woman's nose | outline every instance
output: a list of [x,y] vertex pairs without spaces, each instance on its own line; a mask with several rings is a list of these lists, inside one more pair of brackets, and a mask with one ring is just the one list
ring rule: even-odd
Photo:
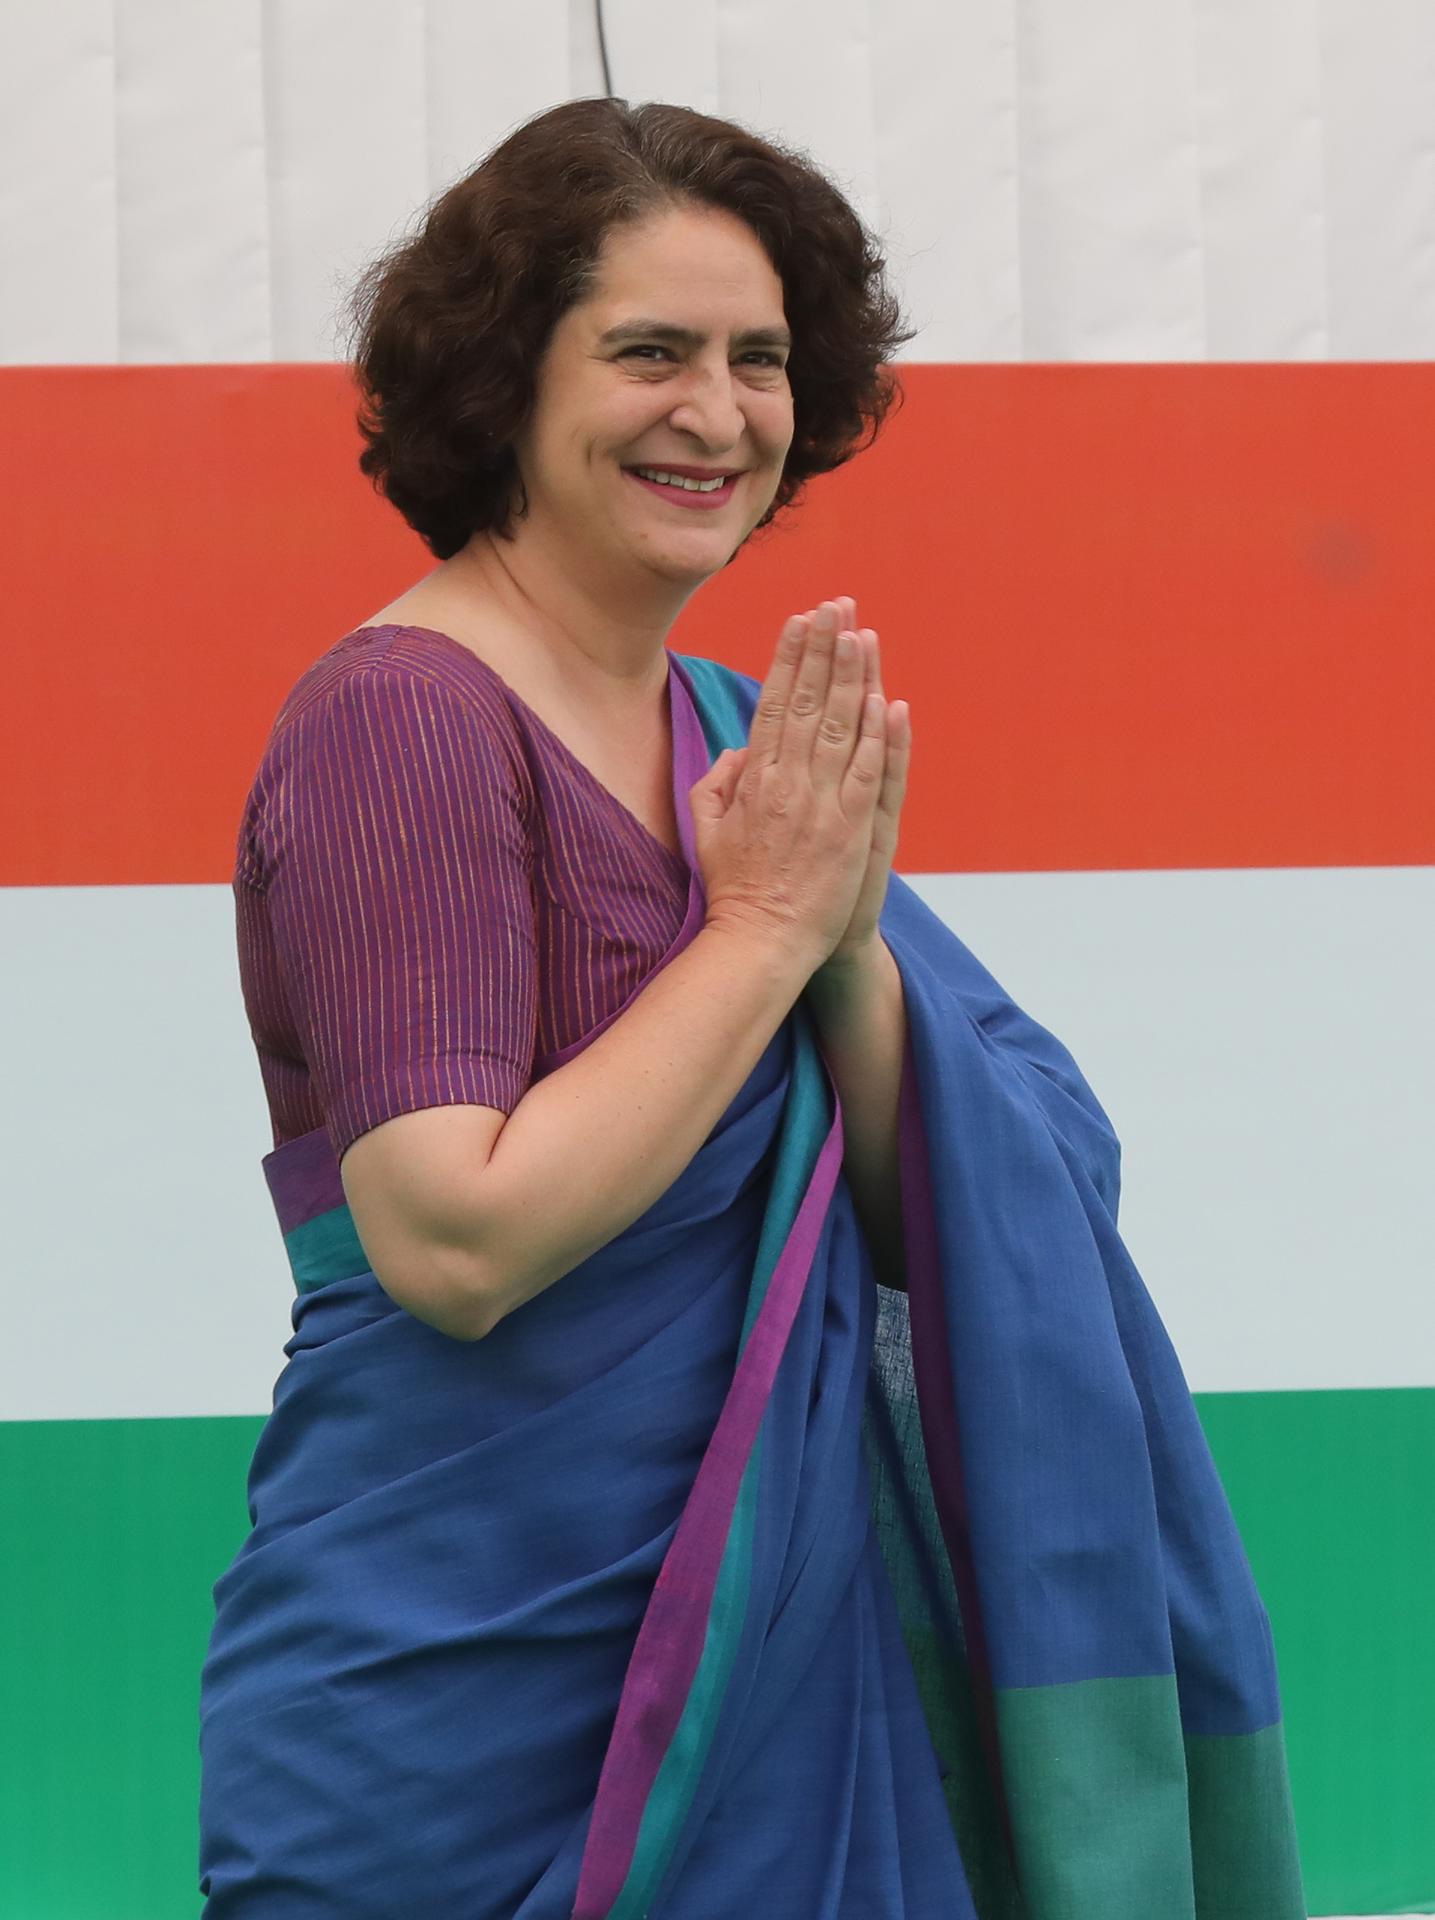
[[737,384],[729,371],[694,376],[670,416],[674,425],[697,435],[712,452],[718,453],[736,444],[744,431],[745,417],[740,404]]

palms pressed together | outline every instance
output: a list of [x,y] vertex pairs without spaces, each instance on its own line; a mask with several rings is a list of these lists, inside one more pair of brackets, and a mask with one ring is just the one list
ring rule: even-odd
[[[882,699],[886,741],[885,767],[873,817],[869,858],[847,928],[820,971],[834,975],[845,968],[863,965],[870,957],[878,939],[878,927],[895,850],[910,761],[911,731],[909,707],[903,700],[887,704],[882,689],[878,637],[875,629],[856,629],[856,600],[845,595],[803,615],[809,634],[820,611],[836,610],[835,632],[855,632],[862,646],[864,663],[864,698],[874,694]],[[748,750],[746,746],[736,752],[730,773],[729,790],[741,773]]]

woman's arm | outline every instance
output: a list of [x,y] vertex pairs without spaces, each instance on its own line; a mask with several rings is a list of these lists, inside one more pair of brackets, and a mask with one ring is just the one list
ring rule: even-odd
[[[528,1088],[506,1121],[490,1107],[435,1107],[396,1117],[353,1142],[340,1167],[357,1230],[383,1286],[400,1305],[456,1339],[481,1339],[508,1313],[577,1266],[646,1212],[684,1171],[740,1090],[817,967],[820,955],[735,922],[708,923],[582,1053]],[[480,1135],[493,1142],[485,1161],[472,1150]]]
[[844,1169],[880,1285],[906,1291],[899,1169],[898,1110],[906,1030],[906,1019],[901,974],[894,957],[879,935],[860,962],[840,966],[830,961],[814,973],[805,994],[842,1107],[844,1135]]

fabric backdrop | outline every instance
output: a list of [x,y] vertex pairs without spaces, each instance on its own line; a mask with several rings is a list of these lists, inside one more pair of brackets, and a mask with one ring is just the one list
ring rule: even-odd
[[[1435,846],[1431,648],[1435,296],[1435,15],[1418,0],[1194,0],[841,5],[694,0],[681,19],[649,0],[608,0],[603,13],[613,90],[718,110],[811,149],[881,232],[919,335],[906,352],[906,405],[873,451],[812,489],[805,507],[696,598],[672,644],[761,675],[785,613],[846,591],[882,636],[888,691],[911,701],[916,743],[897,867],[1009,989],[1080,1058],[1124,1142],[1123,1232],[1182,1356],[1273,1619],[1308,1893],[1316,1913],[1435,1909],[1435,1675],[1423,1625],[1435,1554],[1424,1517],[1435,1450],[1435,1289],[1430,1288]],[[278,702],[305,664],[429,565],[427,554],[360,479],[337,315],[357,266],[520,118],[603,86],[593,10],[552,0],[513,10],[448,4],[183,7],[169,0],[9,10],[0,52],[0,168],[7,183],[0,302],[8,620],[0,938],[6,961],[0,1471],[10,1578],[0,1585],[0,1910],[150,1920],[194,1914],[195,1698],[213,1580],[244,1532],[242,1478],[288,1337],[289,1280],[258,1166],[271,1139],[235,976],[229,879],[238,811]]]

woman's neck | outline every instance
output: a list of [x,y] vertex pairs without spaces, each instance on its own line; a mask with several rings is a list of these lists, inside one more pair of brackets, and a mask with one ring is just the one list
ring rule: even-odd
[[536,647],[556,678],[569,688],[578,687],[605,704],[642,706],[662,690],[667,676],[666,638],[691,589],[659,580],[644,606],[634,606],[631,586],[626,600],[580,577],[557,556],[545,555],[540,531],[525,524],[512,541],[480,533],[430,577],[435,586],[454,593],[459,603],[482,605],[499,615],[506,629],[523,635],[526,645]]

